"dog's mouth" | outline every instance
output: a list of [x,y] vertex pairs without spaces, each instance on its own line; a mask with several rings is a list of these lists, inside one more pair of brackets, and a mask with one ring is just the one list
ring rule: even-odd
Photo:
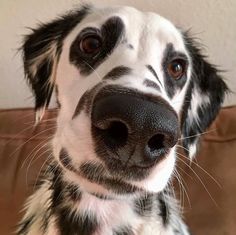
[[[132,157],[127,157],[128,160],[125,162],[114,156],[114,154],[108,155],[107,156],[105,161],[86,161],[80,165],[73,163],[72,158],[68,153],[65,148],[62,148],[59,155],[59,160],[61,164],[66,169],[73,172],[79,176],[81,176],[92,182],[100,184],[101,179],[109,179],[121,181],[125,182],[126,181],[132,182],[133,181],[139,181],[143,180],[149,176],[149,175],[155,168],[160,161],[160,159],[150,162],[137,164],[132,161]],[[167,156],[167,154],[160,157],[163,161]]]
[[[59,160],[61,164],[65,169],[75,173],[76,175],[85,179],[90,183],[93,183],[101,186],[105,189],[109,191],[113,196],[116,195],[132,194],[145,190],[141,187],[138,187],[133,185],[128,179],[135,173],[136,177],[145,171],[148,171],[152,166],[147,167],[145,168],[137,166],[124,166],[119,159],[109,159],[112,161],[108,161],[104,164],[100,162],[92,161],[87,161],[78,166],[72,163],[72,159],[69,155],[65,148],[62,148],[59,155]],[[99,196],[103,195],[101,192]],[[97,192],[91,192],[97,194]],[[104,195],[108,195],[105,192]]]
[[[65,148],[62,148],[59,156],[59,160],[61,164],[66,170],[74,173],[76,178],[78,177],[78,179],[84,189],[93,194],[98,194],[98,192],[100,196],[122,197],[125,195],[132,195],[140,192],[142,193],[148,191],[152,192],[157,187],[159,187],[159,185],[163,185],[163,176],[165,177],[170,176],[172,169],[163,175],[163,169],[167,168],[171,168],[168,162],[171,158],[169,154],[163,155],[162,159],[163,163],[155,162],[150,163],[145,165],[141,164],[141,165],[131,163],[128,161],[125,163],[119,159],[113,157],[108,155],[106,161],[102,161],[98,157],[97,160],[84,161],[79,164],[74,163],[72,156],[69,155]],[[148,187],[150,183],[155,186],[152,188]],[[97,187],[101,187],[99,191],[97,191]],[[154,181],[152,180],[154,175]],[[91,185],[96,184],[91,187]],[[163,165],[160,167],[158,166]]]

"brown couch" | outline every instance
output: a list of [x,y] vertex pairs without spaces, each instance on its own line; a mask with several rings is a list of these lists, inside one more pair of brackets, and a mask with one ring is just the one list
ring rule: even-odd
[[[187,160],[181,164],[179,171],[182,176],[182,183],[185,187],[185,192],[181,194],[176,182],[176,192],[183,201],[185,218],[193,233],[197,235],[236,235],[236,107],[229,107],[221,110],[220,114],[208,133],[203,136],[202,147],[197,159],[189,165]],[[0,217],[0,235],[6,235],[11,234],[14,230],[14,226],[22,215],[21,208],[26,197],[31,193],[34,188],[34,182],[37,177],[46,158],[50,153],[50,149],[48,146],[49,140],[55,129],[55,120],[56,112],[51,110],[47,112],[45,118],[39,126],[33,127],[34,114],[32,109],[19,109],[17,110],[1,110],[0,113]],[[188,203],[187,196],[190,198]],[[215,181],[219,182],[220,186]]]

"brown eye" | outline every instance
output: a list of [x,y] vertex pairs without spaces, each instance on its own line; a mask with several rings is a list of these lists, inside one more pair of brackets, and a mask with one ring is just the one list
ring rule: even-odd
[[102,44],[102,40],[101,39],[98,35],[89,35],[91,36],[87,36],[80,41],[80,50],[85,53],[88,54],[94,54],[98,53],[101,48]]
[[186,62],[184,60],[180,59],[176,59],[172,61],[168,64],[167,69],[170,76],[176,80],[179,80],[184,74],[186,70]]

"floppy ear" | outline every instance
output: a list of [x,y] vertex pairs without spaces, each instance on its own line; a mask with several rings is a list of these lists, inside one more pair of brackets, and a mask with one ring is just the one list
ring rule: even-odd
[[228,90],[226,85],[218,73],[217,68],[206,61],[205,56],[202,55],[199,48],[195,44],[194,40],[184,33],[185,44],[188,51],[192,60],[192,75],[185,99],[185,104],[183,108],[182,127],[182,143],[184,148],[186,148],[186,153],[192,158],[196,153],[197,148],[200,136],[210,125],[216,117],[219,111],[221,105],[224,99],[225,94]]
[[89,10],[89,6],[84,6],[79,10],[73,11],[49,23],[40,25],[38,29],[33,29],[31,35],[26,36],[23,44],[23,56],[25,75],[31,87],[35,97],[36,123],[41,119],[44,113],[46,107],[48,107],[54,86],[55,80],[58,61],[60,56],[63,44],[63,40],[67,35],[85,16]]

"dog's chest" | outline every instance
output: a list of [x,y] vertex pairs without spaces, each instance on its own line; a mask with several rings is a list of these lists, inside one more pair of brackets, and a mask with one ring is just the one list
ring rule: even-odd
[[83,195],[83,196],[79,204],[79,210],[80,214],[89,215],[87,216],[96,220],[98,225],[94,234],[98,235],[103,234],[112,235],[115,231],[118,235],[120,231],[124,232],[130,230],[136,230],[143,224],[143,219],[138,216],[135,211],[135,206],[133,200],[129,199],[123,200],[101,199],[87,193]]
[[[97,225],[98,225],[93,234],[98,235],[104,234],[109,235],[131,234],[134,235],[148,235],[157,234],[170,235],[173,233],[168,231],[168,230],[164,228],[163,224],[155,214],[158,211],[149,211],[149,213],[141,215],[138,211],[141,209],[137,207],[134,199],[118,200],[101,199],[89,194],[84,194],[79,204],[79,213],[85,215],[87,214],[89,218],[95,218]],[[154,210],[156,201],[153,201],[153,208]]]
[[[36,191],[34,197],[32,197],[29,206],[28,211],[22,223],[23,227],[21,228],[23,232],[18,234],[61,235],[159,235],[175,235],[179,234],[183,235],[187,234],[186,229],[179,216],[173,216],[171,212],[171,207],[168,203],[168,200],[164,201],[165,197],[158,195],[138,195],[119,199],[106,199],[92,195],[82,191],[75,193],[74,188],[69,187],[69,185],[61,187],[55,184],[60,184],[60,180],[51,184],[46,182]],[[51,187],[56,187],[52,191]],[[56,188],[60,188],[59,192]],[[74,189],[71,191],[67,190]]]

